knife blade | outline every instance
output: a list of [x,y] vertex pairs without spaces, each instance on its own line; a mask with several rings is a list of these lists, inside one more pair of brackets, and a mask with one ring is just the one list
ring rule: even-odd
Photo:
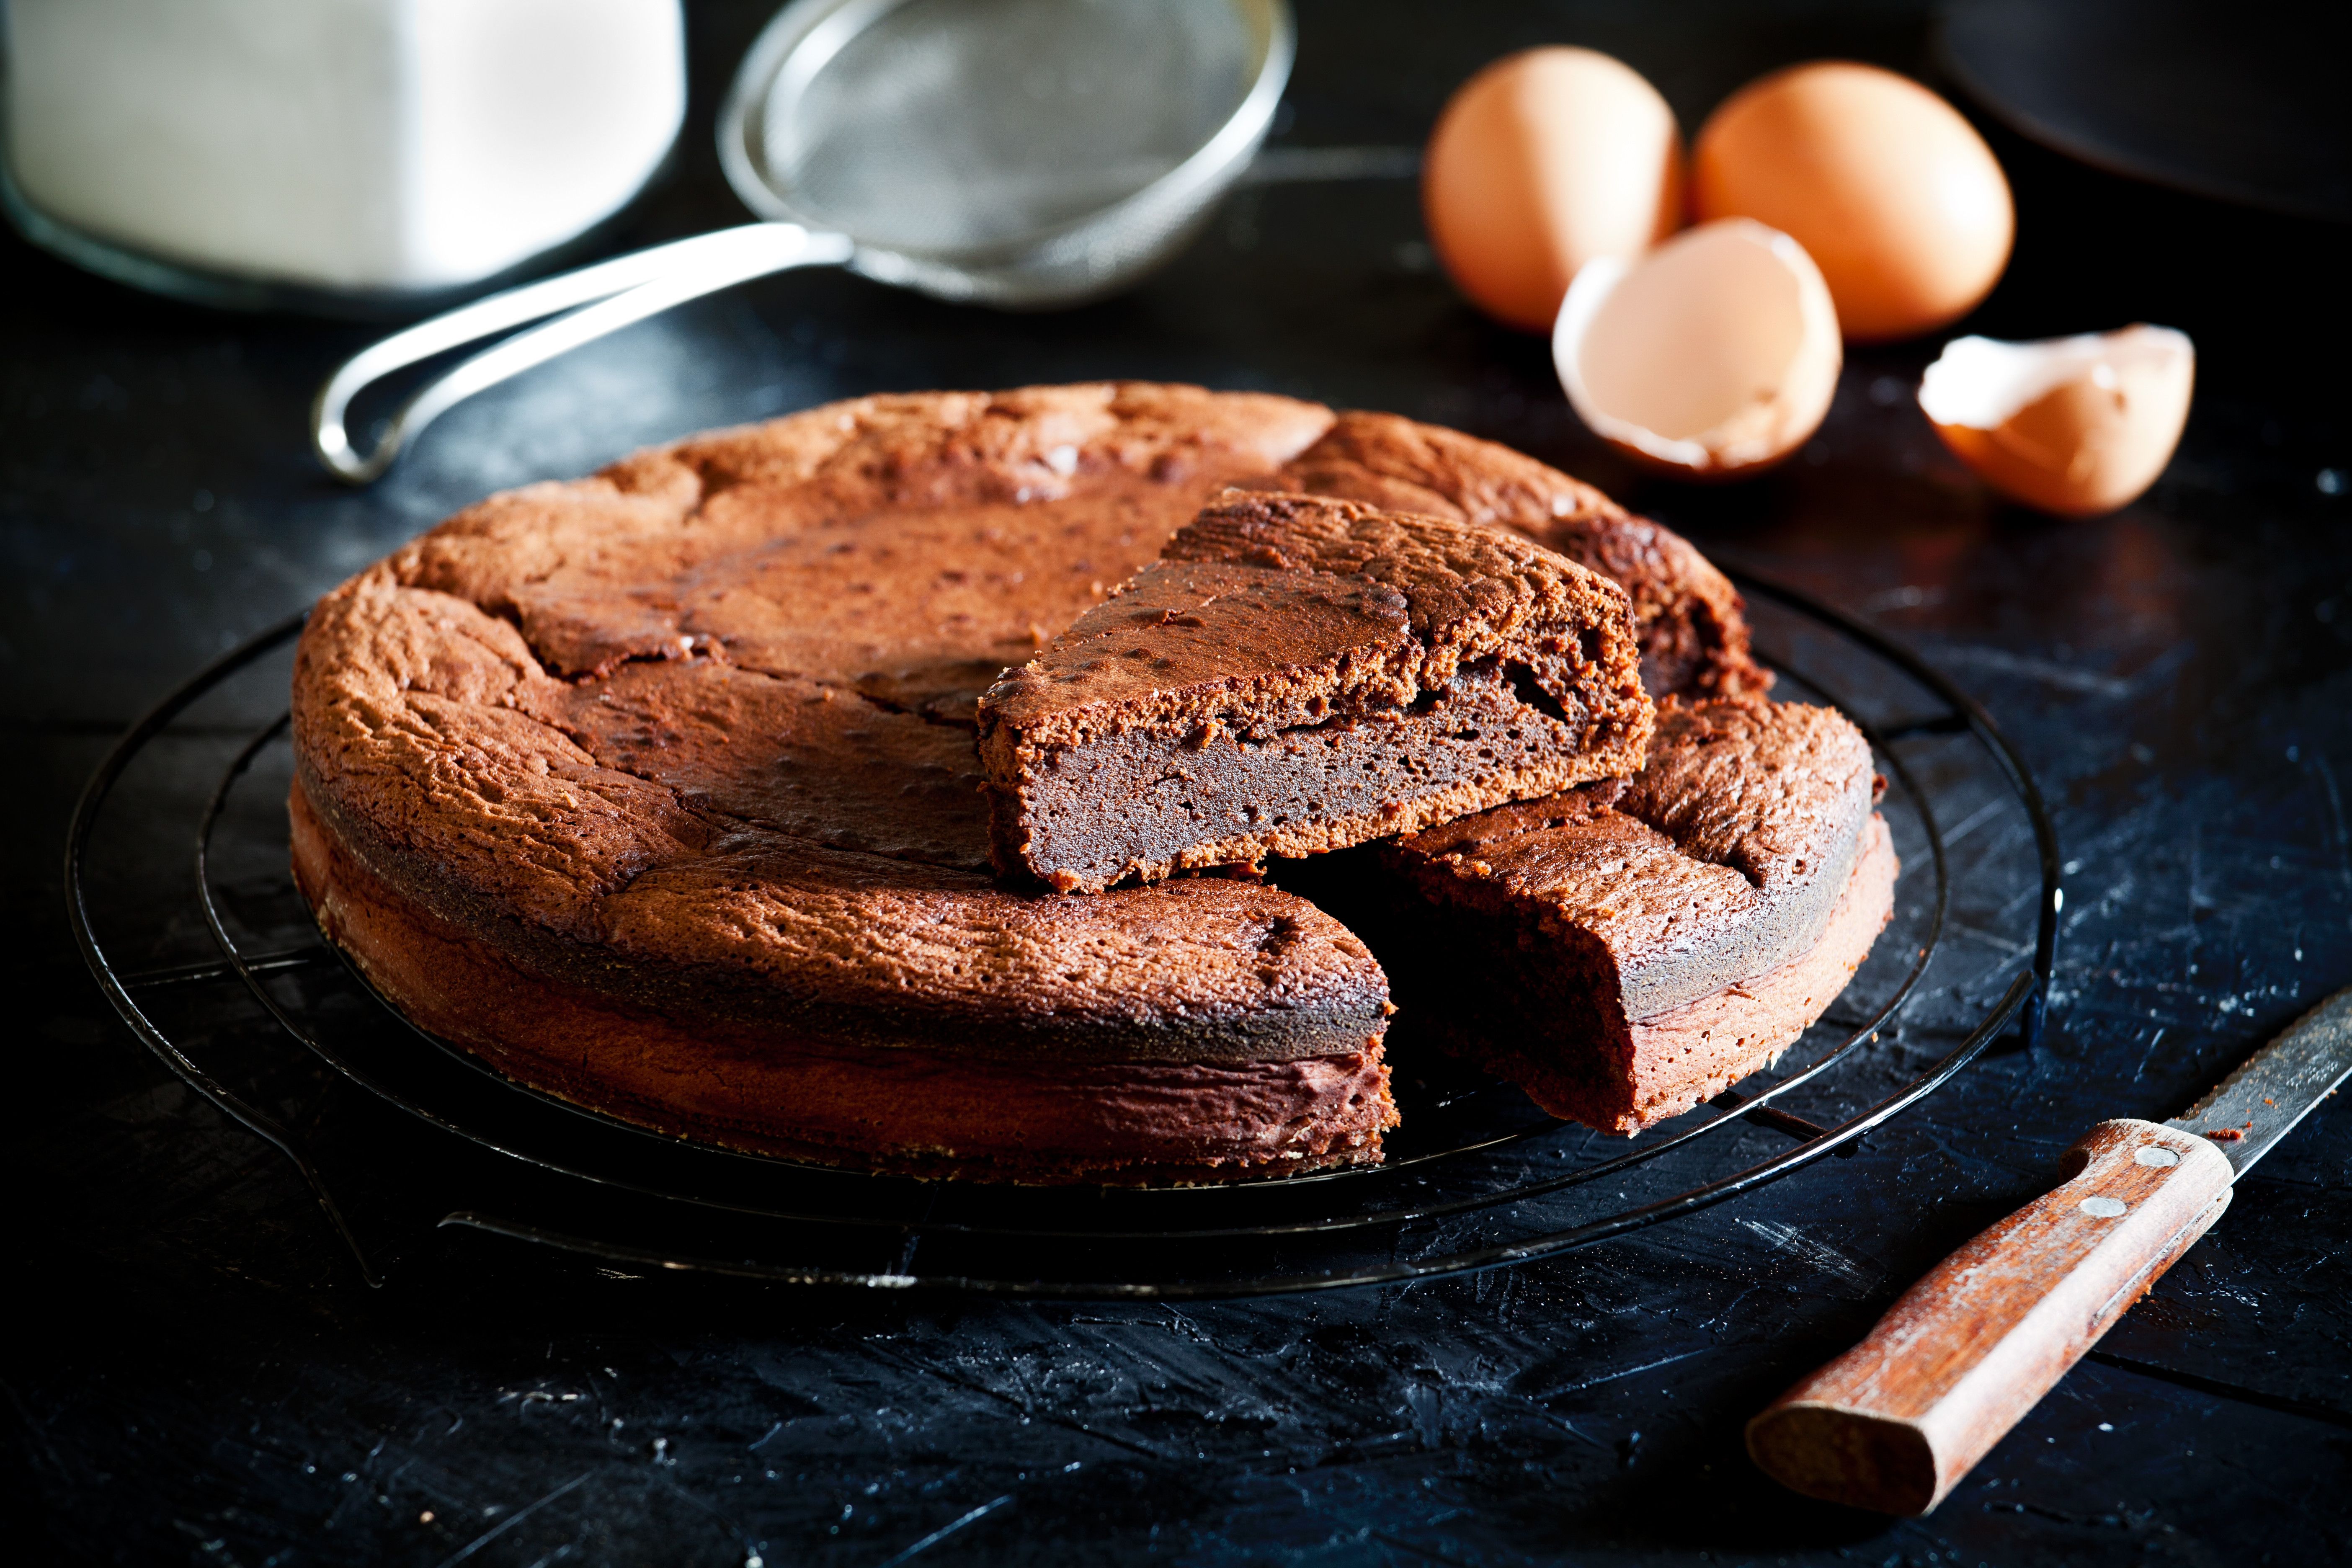
[[2121,1118],[2097,1123],[2067,1153],[2063,1184],[1978,1236],[1909,1289],[1855,1348],[1802,1380],[1748,1424],[1749,1456],[1779,1482],[1806,1495],[1891,1514],[1928,1512],[2226,1209],[2235,1182],[2352,1074],[2352,988],[2315,1006],[2181,1114],[2164,1123]]
[[2217,1145],[2237,1174],[2242,1176],[2352,1073],[2352,988],[2347,988],[2312,1009],[2168,1125],[2201,1135]]

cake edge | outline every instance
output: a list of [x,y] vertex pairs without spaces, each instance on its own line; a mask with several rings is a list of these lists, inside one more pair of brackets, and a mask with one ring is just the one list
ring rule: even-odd
[[[293,875],[325,937],[405,1019],[523,1086],[660,1134],[816,1163],[898,1174],[1049,1184],[1222,1184],[1380,1162],[1382,1133],[1399,1123],[1384,1054],[1384,1021],[1355,1053],[1230,1064],[1134,1062],[1026,1068],[984,1058],[949,1058],[918,1048],[797,1051],[714,1025],[698,1031],[527,973],[498,949],[388,887],[334,837],[297,780],[289,799]],[[1213,1139],[1171,1132],[1164,1112],[1172,1100],[1206,1091],[1222,1102],[1196,1125],[1218,1130]],[[827,1128],[806,1123],[787,1131],[754,1113],[753,1103],[815,1105],[821,1098],[831,1112]],[[692,1075],[664,1064],[709,1058],[715,1045],[730,1047],[729,1072],[704,1071],[701,1093],[682,1094]],[[895,1140],[882,1137],[882,1116],[857,1112],[862,1102],[902,1129]]]
[[[1884,816],[1874,811],[1846,882],[1821,937],[1806,952],[1769,970],[1664,1012],[1629,1021],[1627,1041],[1616,1050],[1593,1049],[1593,1066],[1615,1068],[1610,1086],[1625,1085],[1630,1094],[1595,1093],[1599,1074],[1566,1072],[1551,1062],[1487,1047],[1451,1033],[1445,1047],[1519,1086],[1548,1113],[1628,1137],[1685,1111],[1775,1062],[1843,993],[1893,915],[1894,889],[1901,867]],[[1718,1032],[1733,1035],[1728,1045],[1715,1040]]]

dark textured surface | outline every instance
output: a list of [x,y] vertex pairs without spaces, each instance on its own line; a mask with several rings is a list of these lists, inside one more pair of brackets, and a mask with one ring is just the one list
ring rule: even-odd
[[[1972,326],[2018,335],[2158,320],[2198,336],[2202,385],[2181,456],[2151,497],[2116,519],[2053,525],[1993,503],[1946,458],[1907,399],[1930,344],[1857,354],[1826,431],[1784,472],[1735,490],[1639,483],[1574,426],[1537,343],[1484,325],[1429,273],[1409,186],[1372,182],[1244,192],[1200,246],[1135,295],[1060,317],[970,314],[824,274],[759,284],[646,326],[452,415],[378,490],[345,493],[316,475],[299,434],[311,384],[362,330],[206,315],[121,293],[16,247],[0,338],[0,636],[16,814],[5,845],[16,1019],[8,1152],[16,1331],[0,1361],[12,1536],[24,1558],[260,1563],[1099,1561],[2117,1563],[2333,1561],[2352,1550],[2347,1112],[2326,1107],[2248,1178],[2221,1224],[1928,1521],[1893,1524],[1779,1495],[1739,1458],[1738,1424],[1796,1373],[1849,1342],[1906,1281],[1975,1229],[2051,1181],[2058,1152],[2103,1115],[2168,1116],[2266,1034],[2352,976],[2352,438],[2345,414],[2344,236],[2128,187],[1997,138],[2021,191],[2017,266]],[[1990,1058],[1844,1160],[1671,1226],[1517,1271],[1286,1303],[1182,1309],[1021,1307],[625,1279],[498,1240],[452,1234],[381,1293],[362,1289],[277,1157],[198,1105],[133,1045],[80,972],[58,913],[56,858],[69,802],[113,731],[193,666],[491,487],[583,470],[636,444],[871,388],[1015,384],[1102,374],[1185,377],[1394,410],[1524,446],[1700,540],[1809,585],[1924,648],[1981,695],[2027,752],[2053,803],[2070,868],[2059,988],[2043,1048]],[[1514,43],[1577,40],[1622,53],[1695,118],[1752,71],[1822,52],[1926,68],[1927,30],[1911,6],[1532,8],[1508,15],[1307,5],[1286,141],[1300,145],[1413,142],[1450,84]],[[640,234],[731,218],[699,142]],[[761,7],[698,11],[702,117]],[[136,855],[94,883],[107,909],[149,898]],[[220,766],[219,740],[179,737],[190,793]],[[124,842],[177,868],[178,834],[142,846],[136,806]]]

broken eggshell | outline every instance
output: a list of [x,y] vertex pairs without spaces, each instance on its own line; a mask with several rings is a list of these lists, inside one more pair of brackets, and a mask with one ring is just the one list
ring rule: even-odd
[[2194,350],[2188,336],[2171,329],[2138,324],[2118,331],[2024,342],[2006,342],[1971,335],[1953,341],[1925,374],[1917,401],[1947,446],[1996,490],[2024,504],[2062,516],[2084,517],[2116,510],[2141,496],[2164,470],[2182,434],[2194,383]]
[[1757,471],[1784,458],[1813,433],[1828,412],[1843,363],[1836,311],[1820,270],[1795,239],[1751,220],[1734,217],[1694,227],[1639,258],[1598,258],[1580,269],[1562,303],[1554,331],[1553,355],[1564,390],[1580,418],[1602,439],[1647,465],[1685,477],[1722,479]]

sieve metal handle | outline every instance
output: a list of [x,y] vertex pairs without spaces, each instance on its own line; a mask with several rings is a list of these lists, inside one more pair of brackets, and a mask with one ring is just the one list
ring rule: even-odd
[[[315,453],[331,474],[354,485],[368,485],[386,472],[406,444],[431,421],[463,399],[578,347],[701,295],[791,268],[845,263],[856,249],[850,238],[779,221],[742,226],[653,247],[491,295],[400,331],[363,350],[334,370],[312,403],[311,435]],[[551,316],[558,318],[485,349],[420,388],[403,403],[373,448],[362,457],[351,444],[344,422],[352,398],[382,377],[456,348]]]

